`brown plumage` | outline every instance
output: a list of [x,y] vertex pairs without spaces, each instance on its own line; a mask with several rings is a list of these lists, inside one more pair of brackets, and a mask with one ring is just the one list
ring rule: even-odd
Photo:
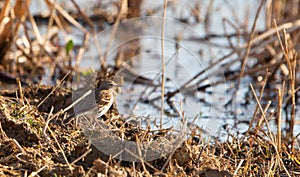
[[[104,81],[95,91],[88,95],[80,101],[74,106],[74,112],[76,112],[70,115],[70,116],[63,120],[63,124],[67,124],[70,123],[73,118],[85,115],[89,115],[90,116],[95,117],[95,119],[99,118],[102,116],[109,110],[113,103],[115,98],[114,97],[115,93],[114,88],[119,85],[112,81]],[[95,96],[93,100],[93,95]]]

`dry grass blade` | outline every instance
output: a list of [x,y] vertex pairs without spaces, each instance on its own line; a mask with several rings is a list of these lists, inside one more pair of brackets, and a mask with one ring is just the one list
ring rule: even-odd
[[55,8],[59,13],[63,15],[64,19],[65,18],[76,27],[82,31],[82,32],[87,33],[88,31],[70,15],[59,5],[57,3],[53,3],[48,0],[45,0],[45,1],[49,7]]
[[[6,43],[4,42],[11,38],[12,34],[12,29],[11,31],[12,25],[12,21],[10,17],[8,17],[9,10],[10,6],[9,0],[6,0],[4,3],[3,7],[1,11],[0,18],[0,40],[1,44]],[[5,49],[5,45],[1,45],[1,48],[2,50]]]
[[124,18],[124,17],[127,13],[127,11],[121,11],[125,9],[123,8],[122,7],[125,6],[127,4],[127,0],[122,0],[120,6],[121,6],[121,10],[120,11],[116,20],[113,26],[112,31],[109,37],[109,41],[108,42],[107,47],[104,53],[100,58],[101,67],[105,67],[106,65],[107,55],[111,52],[111,48],[114,42],[116,36],[117,30],[118,30],[121,19]]
[[264,120],[267,126],[268,132],[268,134],[267,135],[270,140],[274,145],[276,144],[274,139],[273,138],[273,137],[270,126],[269,125],[268,121],[266,117],[264,109],[263,109],[259,100],[251,83],[250,82],[250,87],[253,94],[257,103],[262,114]]
[[88,149],[88,150],[81,155],[81,156],[74,160],[74,161],[70,164],[75,165],[75,163],[76,163],[85,157],[91,152],[92,152],[92,149]]
[[237,81],[236,92],[234,94],[234,98],[239,88],[240,84],[245,71],[245,66],[246,68],[247,60],[250,52],[251,46],[252,48],[252,43],[251,41],[253,40],[255,33],[255,31],[258,19],[260,13],[262,8],[265,1],[263,0],[261,0],[259,7],[256,13],[254,22],[251,29],[250,35],[250,39],[248,40],[246,50],[242,60],[240,75]]
[[19,143],[16,139],[12,139],[13,142],[18,148],[21,152],[22,154],[26,154],[26,152]]
[[45,165],[43,166],[39,169],[38,170],[31,173],[28,177],[31,177],[38,176],[38,172],[39,173],[44,169],[48,167],[49,166]]
[[0,49],[1,47],[0,56],[0,60],[4,57],[6,53],[11,46],[18,33],[19,27],[21,23],[23,23],[26,17],[27,13],[26,7],[25,7],[27,3],[30,3],[30,0],[22,1],[16,1],[12,11],[10,8],[10,1],[6,0],[3,5],[3,8],[1,9],[0,18]]
[[[31,23],[35,36],[40,45],[44,46],[46,42],[46,40],[42,37],[38,27],[35,20],[34,19],[34,18],[31,13],[27,14],[29,15],[29,19]],[[26,8],[29,13],[29,4],[26,4],[25,8]],[[45,50],[47,51],[46,48]]]
[[[263,124],[264,120],[265,120],[263,115],[262,114],[258,121],[256,126],[255,131],[256,132],[260,131],[263,127]],[[273,101],[268,101],[267,106],[266,104],[264,111],[263,109],[264,112],[262,113],[266,115],[267,111],[269,108],[272,102]],[[267,120],[269,120],[268,118]]]
[[[16,3],[14,7],[14,12],[15,18],[21,22],[24,22],[26,15],[29,12],[26,7],[29,3],[30,5],[30,1],[32,0],[24,0],[26,1],[22,0],[24,1],[16,1]],[[17,31],[18,26],[16,29]]]
[[[250,87],[258,104],[263,117],[265,121],[267,127],[268,133],[266,134],[270,140],[270,141],[276,152],[276,156],[281,164],[282,168],[284,168],[284,169],[288,176],[290,176],[290,175],[283,162],[281,158],[279,157],[281,157],[278,150],[276,141],[275,141],[269,125],[268,121],[266,117],[263,109],[260,103],[253,87],[251,83],[250,86]],[[275,169],[274,170],[277,168],[275,167],[274,167]]]
[[47,140],[50,140],[49,136],[47,135],[46,131],[48,128],[49,124],[51,120],[52,112],[53,114],[54,107],[52,106],[49,114],[47,120],[43,129],[43,134]]
[[48,127],[47,128],[50,133],[50,134],[55,141],[58,147],[62,154],[64,159],[68,166],[70,170],[71,172],[73,168],[72,167],[67,158],[65,153],[64,152],[64,151],[61,146],[59,141],[57,139],[53,131]]
[[[268,71],[266,71],[266,74],[264,78],[264,83],[260,91],[259,101],[261,101],[264,91],[265,87],[267,83],[268,75]],[[257,113],[259,107],[258,104],[257,104],[252,117],[248,128],[247,133],[249,133],[253,123],[254,123],[255,117]]]
[[162,66],[161,75],[161,101],[160,118],[160,129],[162,129],[163,120],[164,112],[164,103],[165,83],[165,58],[164,54],[165,50],[164,46],[165,28],[165,24],[166,12],[168,1],[166,0],[164,2],[164,8],[162,21],[161,36],[161,68]]
[[291,95],[291,103],[292,107],[291,112],[291,117],[289,121],[289,133],[288,131],[287,136],[291,141],[292,147],[292,151],[294,151],[294,126],[295,122],[296,104],[296,91],[295,93],[296,85],[296,74],[297,58],[297,54],[294,49],[290,46],[289,46],[287,34],[285,29],[283,29],[284,39],[284,46],[280,36],[276,21],[274,19],[275,26],[277,30],[277,33],[278,39],[280,43],[281,49],[283,53],[285,60],[287,64],[289,73],[288,72],[289,80],[289,87]]
[[[43,0],[51,13],[34,14],[30,0],[11,1],[2,0],[0,16],[0,81],[3,74],[8,73],[17,90],[0,92],[0,176],[45,176],[51,174],[59,176],[219,176],[294,176],[300,175],[298,144],[300,134],[294,127],[299,100],[297,96],[300,88],[297,78],[299,61],[298,57],[300,20],[299,0],[265,1],[261,0],[259,5],[253,4],[246,9],[242,20],[236,6],[229,1],[224,6],[231,12],[216,25],[221,26],[223,21],[223,32],[217,34],[209,29],[216,24],[211,15],[221,9],[219,2],[199,3],[195,8],[192,2],[183,5],[193,10],[190,14],[177,12],[180,2],[164,0],[164,5],[154,9],[142,9],[140,0],[119,0],[111,2],[100,1],[95,4],[84,4],[84,8],[91,8],[88,14],[78,0],[70,0],[71,4],[57,1]],[[142,91],[131,96],[125,104],[118,97],[108,112],[99,119],[83,117],[79,124],[64,124],[67,115],[76,111],[76,105],[88,96],[93,96],[91,90],[76,94],[79,98],[75,101],[69,86],[73,84],[67,74],[77,71],[85,70],[85,62],[99,57],[101,70],[97,73],[96,86],[106,80],[114,80],[121,69],[128,73],[122,92]],[[130,43],[118,40],[120,29],[129,29],[119,25],[124,19],[157,12],[162,17],[160,50],[139,38]],[[182,30],[172,30],[170,34],[174,37],[174,51],[172,55],[164,38],[170,35],[164,23],[169,10],[174,10],[180,21],[198,29],[203,27],[203,36],[191,34],[185,35],[186,28]],[[211,111],[219,108],[219,103],[224,111],[221,116],[225,118],[223,126],[215,137],[207,131],[204,119],[211,117],[206,111],[206,106],[210,106]],[[199,59],[209,58],[205,67],[189,71],[189,65],[185,69],[193,76],[180,75],[181,70],[178,66],[187,62],[184,50],[188,45]],[[140,76],[144,68],[144,55],[151,56],[158,50],[160,54],[150,59],[159,59],[162,70],[151,80]],[[231,117],[241,118],[228,107],[235,101],[227,97],[219,99],[219,92],[231,94],[236,84],[241,88],[238,93],[249,92],[235,100],[244,116],[251,118],[250,125],[248,120],[226,119]],[[104,141],[109,149],[117,147],[114,153],[102,153],[103,144],[96,144],[104,139],[111,140],[109,136],[101,136],[104,129],[110,130],[117,140],[116,144]],[[137,115],[144,105],[155,109],[160,115],[160,121],[149,115]],[[165,77],[173,67],[172,61],[176,61],[174,73],[179,76],[179,87],[170,86],[174,79]],[[112,24],[110,36],[98,37],[94,30],[102,29]],[[265,7],[266,30],[256,30],[256,26],[262,20],[260,15]],[[93,141],[87,134],[83,120],[92,124]],[[119,144],[130,140],[137,145],[134,149]],[[191,99],[195,100],[203,113],[188,104]],[[132,156],[135,162],[124,162],[123,154]],[[95,80],[87,78],[79,81],[93,85]],[[135,26],[139,28],[135,33],[144,32],[144,24]],[[127,83],[132,83],[134,78],[138,86],[127,88]],[[123,42],[119,50],[113,50],[117,42]],[[44,72],[31,77],[38,67]],[[110,60],[116,55],[118,59],[113,66]],[[126,39],[137,37],[130,34],[125,32]],[[210,102],[210,96],[217,98],[216,104]],[[210,42],[208,51],[201,45]],[[84,57],[84,52],[92,52],[92,57],[87,53],[87,61]],[[80,76],[90,75],[90,71],[80,73]],[[22,84],[23,79],[27,82],[33,81],[31,85]],[[39,82],[55,86],[34,85]],[[96,55],[90,50],[90,46],[95,47]],[[154,154],[158,154],[157,158],[149,160]],[[251,84],[248,88],[245,82],[250,80]],[[128,114],[122,115],[124,106]],[[273,25],[273,18],[277,20],[278,24]],[[165,125],[161,121],[168,116]],[[132,66],[128,67],[125,62],[131,62]],[[189,45],[200,41],[200,45]],[[140,66],[137,73],[134,66]],[[247,112],[255,106],[254,112]],[[199,102],[206,104],[203,109]],[[165,54],[170,54],[165,62]],[[183,95],[185,101],[179,101]],[[103,42],[106,49],[101,49]],[[171,126],[165,129],[162,125]],[[166,93],[165,86],[170,92]],[[284,125],[283,118],[287,118]],[[179,123],[174,125],[173,120]]]
[[95,30],[95,25],[93,21],[83,12],[77,3],[73,0],[71,0],[71,1],[76,8],[79,13],[85,20],[89,25],[92,31],[92,33],[95,33],[94,28]]
[[74,69],[74,70],[76,73],[79,67],[80,62],[81,64],[83,54],[84,54],[86,48],[87,48],[90,36],[90,33],[85,33],[82,47],[81,46],[76,57],[76,63]]
[[283,81],[283,84],[282,89],[277,88],[278,96],[278,110],[277,127],[277,139],[278,145],[277,143],[279,153],[281,154],[281,140],[282,136],[281,133],[281,129],[282,113],[282,109],[283,97],[283,93],[285,93],[284,90],[285,84]]

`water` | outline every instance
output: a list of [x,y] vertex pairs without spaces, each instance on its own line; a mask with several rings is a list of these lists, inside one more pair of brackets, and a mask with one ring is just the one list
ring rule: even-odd
[[[205,70],[209,66],[231,52],[227,38],[212,38],[209,42],[201,38],[208,34],[226,34],[236,33],[238,26],[244,26],[244,30],[250,31],[260,0],[248,1],[241,0],[227,1],[217,0],[212,3],[210,16],[206,16],[207,11],[210,1],[171,1],[167,10],[167,15],[165,33],[164,53],[166,70],[166,82],[165,93],[171,92],[179,88],[204,69],[205,73],[190,83],[195,87],[214,83],[225,79],[222,66],[223,62],[218,64],[211,70]],[[249,78],[245,78],[242,82],[235,105],[225,109],[225,105],[230,101],[234,84],[228,81],[221,84],[211,86],[204,91],[195,91],[195,88],[183,89],[170,100],[174,105],[165,104],[164,128],[174,126],[180,128],[185,120],[189,121],[188,125],[197,126],[207,130],[211,135],[215,135],[223,124],[234,124],[233,114],[237,114],[240,120],[250,120],[255,108],[254,99],[247,108],[240,105],[245,101],[245,95],[249,90],[248,85],[253,81]],[[161,38],[162,10],[158,10],[153,17],[145,17],[122,22],[117,32],[107,57],[108,64],[115,64],[115,59],[120,48],[138,37],[141,53],[127,60],[133,70],[141,76],[151,79],[156,85],[161,83]],[[117,98],[118,108],[121,114],[131,120],[137,120],[144,128],[149,122],[153,129],[160,123],[160,98],[150,104],[138,100],[150,100],[160,96],[161,92],[160,87],[151,87],[125,82],[120,93]],[[92,40],[81,64],[82,68],[99,70],[99,49]],[[113,28],[108,26],[95,37],[100,44],[102,52],[106,50]],[[144,1],[141,14],[146,15],[149,9],[161,9],[164,1]],[[198,16],[201,22],[197,24],[190,12],[198,3],[199,7]],[[76,44],[80,45],[83,33],[77,30],[72,36]],[[258,19],[257,28],[262,30],[265,26],[263,10]],[[92,8],[93,2],[77,1],[84,10]],[[237,46],[245,44],[243,39],[232,38],[232,44]],[[42,4],[32,2],[33,13],[40,13],[39,9]],[[226,23],[226,31],[224,31],[223,22],[225,18],[237,26],[233,26]],[[61,5],[71,11],[75,9],[70,6],[62,3]],[[185,19],[189,24],[182,23],[174,19]],[[231,69],[235,70],[239,68],[240,64],[234,64]],[[233,55],[227,62],[238,57]],[[209,22],[204,21],[205,17],[210,18]],[[85,10],[89,16],[91,11]],[[240,129],[248,129],[247,125]],[[189,40],[195,38],[200,40]]]

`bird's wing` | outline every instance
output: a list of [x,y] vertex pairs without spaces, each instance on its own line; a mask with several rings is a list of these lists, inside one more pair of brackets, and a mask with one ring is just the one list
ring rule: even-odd
[[99,112],[98,117],[100,117],[106,113],[110,108],[112,105],[114,100],[113,91],[111,90],[103,90],[99,92],[99,99],[97,99],[97,104],[98,110]]
[[[70,114],[70,116],[63,120],[64,125],[65,124],[68,124],[73,118],[87,113],[88,112],[92,113],[93,111],[95,115],[97,113],[94,108],[96,108],[95,93],[93,90],[92,92],[75,104],[73,108],[74,112]],[[75,91],[77,92],[73,92],[72,96],[72,100],[75,101],[81,98],[81,96],[86,92],[80,91]]]

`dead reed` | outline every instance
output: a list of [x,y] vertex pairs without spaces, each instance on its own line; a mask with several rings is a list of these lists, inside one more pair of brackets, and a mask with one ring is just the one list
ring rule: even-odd
[[[261,0],[250,32],[245,28],[239,26],[228,19],[224,19],[224,30],[228,24],[235,27],[236,32],[231,34],[209,34],[200,39],[194,38],[189,40],[200,41],[216,38],[226,38],[230,52],[212,63],[181,85],[179,89],[166,93],[163,88],[160,96],[147,101],[162,100],[162,115],[163,113],[163,100],[172,98],[183,88],[192,88],[198,91],[226,82],[235,81],[237,92],[244,77],[250,77],[254,80],[249,86],[249,93],[256,104],[255,111],[251,113],[247,131],[238,135],[228,130],[227,141],[220,141],[216,138],[208,142],[204,137],[205,133],[200,127],[192,127],[175,149],[170,153],[152,161],[126,162],[118,160],[101,152],[88,140],[80,129],[74,125],[64,125],[60,123],[72,107],[70,90],[62,87],[70,87],[72,74],[81,70],[79,64],[82,60],[83,53],[91,36],[95,35],[95,19],[117,24],[108,45],[112,44],[119,23],[127,17],[137,17],[138,11],[132,7],[140,7],[140,2],[131,0],[113,4],[118,11],[110,14],[98,9],[98,17],[87,15],[74,0],[71,1],[78,13],[70,14],[60,4],[45,0],[50,12],[46,18],[47,26],[46,34],[42,34],[39,28],[38,17],[31,14],[29,7],[30,1],[17,1],[12,5],[11,1],[6,0],[1,3],[0,24],[0,65],[1,71],[17,81],[18,87],[16,91],[0,91],[0,175],[15,176],[42,176],[46,175],[77,176],[109,175],[114,176],[294,176],[300,175],[300,167],[299,134],[294,134],[297,123],[297,109],[299,90],[299,33],[300,22],[298,18],[300,3],[296,0],[284,1],[280,0],[266,1]],[[115,115],[114,119],[108,118],[105,122],[110,129],[115,130],[119,140],[133,140],[139,143],[149,143],[164,135],[172,135],[171,129],[161,129],[157,131],[139,128],[123,119],[114,107],[108,114]],[[104,52],[98,44],[99,59],[103,69],[99,74],[97,82],[112,78],[117,71],[118,67],[107,66],[106,57],[110,49]],[[204,79],[198,79],[205,74],[215,72],[221,62],[224,70],[226,80],[219,80],[209,85],[203,85]],[[265,9],[266,29],[261,31],[256,30],[257,19],[262,9]],[[82,33],[82,45],[75,45],[70,36],[73,27]],[[213,0],[206,13],[205,31],[209,33]],[[190,8],[196,23],[202,22],[199,16],[200,5]],[[56,87],[44,86],[39,84],[45,77],[55,83]],[[236,63],[240,63],[241,69],[232,72],[229,68]],[[233,37],[246,42],[242,45],[234,46]],[[161,87],[164,88],[164,67],[163,67]],[[45,76],[45,63],[51,73]],[[167,0],[162,8],[164,15],[167,8]],[[143,148],[139,147],[136,156],[141,155]],[[160,9],[149,9],[148,13],[154,13]],[[275,131],[270,127],[275,121],[276,127]],[[162,66],[166,63],[162,52]],[[34,84],[27,88],[23,83]],[[162,38],[165,29],[162,25]],[[162,39],[162,51],[164,51],[164,44]],[[139,50],[134,46],[134,53]],[[184,110],[179,114],[184,116]],[[58,38],[62,33],[63,39]],[[78,49],[77,53],[71,51]],[[231,101],[235,99],[234,94]]]

